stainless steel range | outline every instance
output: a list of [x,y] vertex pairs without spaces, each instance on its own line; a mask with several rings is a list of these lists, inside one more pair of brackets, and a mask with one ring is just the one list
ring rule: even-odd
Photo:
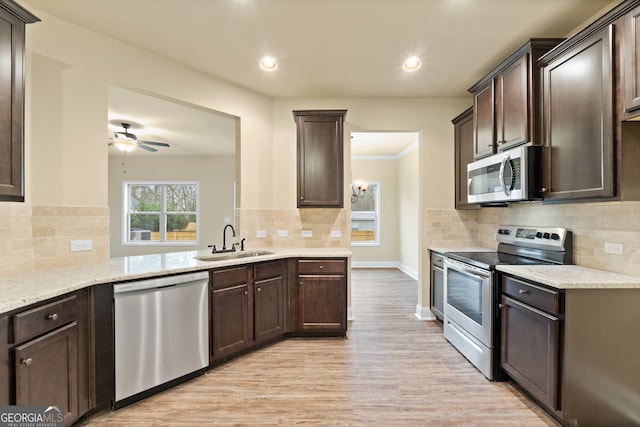
[[499,379],[499,329],[498,290],[497,265],[566,264],[572,264],[572,232],[564,228],[513,226],[500,226],[496,233],[498,244],[498,251],[446,252],[444,262],[444,337],[490,380]]

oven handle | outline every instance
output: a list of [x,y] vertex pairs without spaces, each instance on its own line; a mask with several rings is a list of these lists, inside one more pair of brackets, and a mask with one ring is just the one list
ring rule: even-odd
[[491,276],[490,272],[482,269],[465,264],[455,260],[450,259],[445,257],[444,260],[445,269],[450,269],[458,271],[464,273],[472,275],[479,276],[483,278],[490,278]]

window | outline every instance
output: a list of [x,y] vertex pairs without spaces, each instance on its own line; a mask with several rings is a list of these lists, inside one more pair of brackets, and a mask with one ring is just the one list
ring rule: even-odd
[[123,193],[124,197],[123,206],[123,244],[148,245],[162,244],[181,245],[198,245],[198,224],[199,182],[142,182],[124,181],[123,186]]
[[356,199],[355,203],[350,204],[352,208],[351,217],[351,234],[353,246],[380,246],[379,215],[379,193],[380,183],[369,183],[366,191],[363,197]]

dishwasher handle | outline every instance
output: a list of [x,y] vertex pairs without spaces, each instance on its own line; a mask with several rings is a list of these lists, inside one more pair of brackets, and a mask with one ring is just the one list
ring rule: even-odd
[[205,272],[199,272],[176,275],[172,276],[158,277],[152,279],[116,284],[113,287],[114,295],[119,294],[138,291],[148,289],[167,287],[189,283],[197,281],[208,280],[209,276],[208,272],[204,271]]

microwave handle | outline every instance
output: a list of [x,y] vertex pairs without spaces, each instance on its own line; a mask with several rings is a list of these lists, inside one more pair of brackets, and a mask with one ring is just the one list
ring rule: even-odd
[[507,154],[502,160],[499,173],[499,178],[500,184],[502,187],[503,192],[508,196],[511,194],[512,188],[512,184],[507,185],[507,184],[504,179],[504,173],[507,163],[511,163],[511,160],[509,155]]

